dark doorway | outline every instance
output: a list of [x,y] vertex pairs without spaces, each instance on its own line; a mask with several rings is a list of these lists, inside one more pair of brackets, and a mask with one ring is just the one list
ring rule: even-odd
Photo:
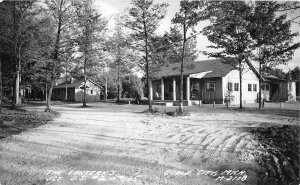
[[280,99],[279,88],[279,84],[271,84],[271,90],[270,88],[271,92],[271,99],[275,101]]

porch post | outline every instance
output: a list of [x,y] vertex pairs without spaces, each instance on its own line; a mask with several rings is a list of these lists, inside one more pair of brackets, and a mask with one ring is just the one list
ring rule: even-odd
[[173,79],[173,101],[176,101],[176,80],[174,76]]
[[66,87],[65,91],[66,89],[65,96],[65,100],[69,99],[68,98],[68,93],[67,92],[68,88]]
[[149,83],[150,89],[150,101],[154,100],[153,99],[153,93],[152,80],[150,80],[150,85]]
[[161,78],[161,100],[164,100],[164,80],[165,79]]
[[187,80],[186,83],[186,97],[187,101],[190,101],[190,77],[188,76],[186,80]]

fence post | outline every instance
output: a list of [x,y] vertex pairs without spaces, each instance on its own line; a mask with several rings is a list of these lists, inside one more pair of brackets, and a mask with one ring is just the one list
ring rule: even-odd
[[213,107],[215,107],[215,101],[213,101]]
[[199,100],[199,107],[203,106],[202,105],[202,100]]
[[280,108],[283,109],[283,103],[281,101],[280,106]]

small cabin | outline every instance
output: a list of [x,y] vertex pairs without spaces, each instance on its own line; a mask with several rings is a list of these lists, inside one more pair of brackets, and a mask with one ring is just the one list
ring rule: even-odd
[[[58,84],[53,88],[53,92],[52,99],[54,101],[66,101],[81,102],[83,101],[84,87],[84,79],[79,79],[69,78],[68,80],[64,80],[64,81]],[[100,101],[101,87],[101,86],[90,79],[87,79],[86,84],[86,98],[88,102],[91,102]]]

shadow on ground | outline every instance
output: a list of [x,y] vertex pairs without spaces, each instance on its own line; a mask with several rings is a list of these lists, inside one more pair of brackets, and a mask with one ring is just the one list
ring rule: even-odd
[[299,185],[299,146],[300,142],[299,139],[300,127],[292,125],[281,125],[283,126],[261,127],[244,128],[244,130],[250,132],[255,136],[254,139],[258,141],[258,150],[254,151],[254,154],[259,165],[263,167],[264,171],[259,172],[260,180],[259,185]]

